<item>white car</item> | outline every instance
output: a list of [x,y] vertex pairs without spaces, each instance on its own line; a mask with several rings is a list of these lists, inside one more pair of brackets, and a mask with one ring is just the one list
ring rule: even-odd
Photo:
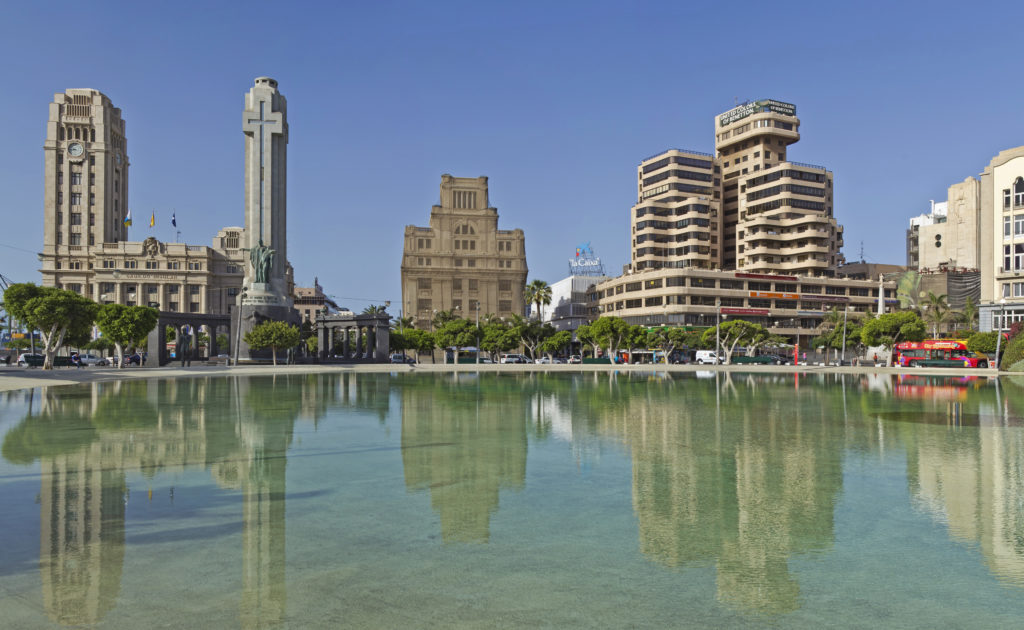
[[500,358],[500,364],[512,364],[523,363],[527,364],[531,361],[523,355],[519,354],[502,354]]
[[80,354],[79,358],[83,366],[104,366],[108,365],[108,361],[105,358],[90,354]]
[[535,360],[535,364],[565,364],[564,360],[556,357],[557,358],[550,359],[547,357],[542,357]]
[[712,350],[697,350],[694,361],[698,364],[720,364],[724,362],[724,356],[718,355]]

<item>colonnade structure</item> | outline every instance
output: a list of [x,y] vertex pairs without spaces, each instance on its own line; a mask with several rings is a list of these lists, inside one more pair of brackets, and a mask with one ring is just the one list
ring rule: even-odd
[[383,363],[389,361],[390,336],[389,331],[390,317],[387,313],[352,315],[354,314],[326,314],[322,312],[317,316],[316,323],[318,346],[318,356],[321,362]]
[[[158,367],[166,365],[172,360],[167,350],[167,327],[172,326],[175,330],[176,359],[181,359],[181,353],[186,351],[190,353],[190,360],[210,359],[229,349],[218,347],[217,338],[219,334],[226,334],[231,344],[233,330],[230,316],[194,313],[180,313],[161,311],[156,327],[150,332],[147,339],[148,357],[144,367]],[[200,356],[199,334],[205,333],[207,337],[205,358]],[[190,335],[189,343],[183,346],[183,340],[186,335]]]

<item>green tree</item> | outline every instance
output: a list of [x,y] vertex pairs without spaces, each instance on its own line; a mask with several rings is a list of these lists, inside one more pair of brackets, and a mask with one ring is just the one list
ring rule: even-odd
[[9,349],[15,350],[22,352],[31,348],[32,342],[27,336],[23,338],[13,339],[6,344]]
[[495,354],[510,351],[519,346],[518,337],[508,324],[498,319],[494,319],[486,322],[482,327],[482,336],[480,344],[481,349],[490,353],[492,361],[497,362]]
[[127,306],[120,304],[106,304],[99,308],[96,317],[96,323],[105,338],[110,340],[114,345],[119,369],[123,368],[127,362],[122,359],[126,347],[136,343],[156,327],[159,319],[159,312],[155,308],[140,306]]
[[938,332],[938,327],[947,320],[949,313],[949,307],[946,294],[936,295],[932,292],[928,292],[921,306],[923,310],[924,317],[932,326],[932,338],[937,338]]
[[668,327],[653,330],[649,336],[649,345],[657,347],[663,351],[665,363],[668,363],[670,357],[676,349],[685,345],[693,339],[693,334],[680,327]]
[[572,333],[568,330],[556,332],[545,339],[541,343],[539,349],[551,359],[555,353],[560,353],[571,343],[572,337]]
[[308,352],[315,356],[318,351],[318,337],[314,335],[306,338],[305,343]]
[[964,306],[959,316],[959,321],[966,325],[968,332],[974,331],[978,315],[978,308],[972,297],[967,297],[965,301]]
[[926,325],[914,311],[899,311],[899,312],[883,314],[865,321],[861,330],[861,339],[865,346],[883,346],[890,352],[886,364],[891,367],[892,361],[892,348],[898,343],[904,341],[919,341],[924,339],[926,334]]
[[989,355],[994,355],[996,351],[999,332],[993,331],[991,332],[979,332],[972,335],[967,341],[967,349],[973,352]]
[[442,311],[437,311],[431,321],[432,325],[435,330],[440,329],[445,324],[459,318],[458,314],[452,310],[440,310]]
[[631,325],[625,339],[625,344],[628,353],[627,358],[627,362],[633,364],[633,354],[636,349],[644,348],[648,347],[648,331],[646,327],[638,325]]
[[433,359],[433,351],[435,347],[435,342],[434,335],[428,331],[417,329],[407,329],[404,334],[407,348],[416,350],[417,354],[417,362],[419,362],[421,353],[430,352]]
[[41,287],[31,283],[17,283],[9,286],[4,293],[5,308],[9,314],[27,326],[30,330],[39,329],[44,347],[44,369],[53,369],[53,358],[64,343],[66,338],[77,340],[87,339],[98,308],[96,303],[74,292],[50,287]]
[[576,339],[582,344],[586,344],[592,346],[592,357],[597,360],[598,352],[600,345],[600,340],[593,331],[591,324],[583,324],[576,329]]
[[457,363],[458,348],[474,345],[476,336],[476,328],[474,323],[464,319],[453,319],[442,326],[435,332],[435,338],[437,345],[441,348],[444,353],[444,363],[447,363],[447,348],[454,348],[454,358]]
[[251,349],[260,350],[269,347],[272,351],[273,365],[277,365],[276,355],[279,348],[290,348],[298,345],[301,336],[298,327],[279,321],[266,321],[259,324],[244,335],[244,339]]
[[623,344],[630,332],[630,327],[623,319],[613,316],[601,316],[590,325],[590,334],[606,349],[610,363],[614,364],[619,347]]
[[[725,364],[730,364],[732,354],[741,342],[746,343],[752,340],[766,329],[762,326],[739,318],[723,322],[718,326],[720,343],[725,354]],[[702,338],[703,343],[710,343],[715,339],[716,327],[710,327],[703,333]]]
[[404,333],[396,330],[391,330],[389,334],[389,348],[391,353],[399,353],[404,352],[407,348],[407,341]]
[[515,314],[511,317],[510,327],[516,337],[527,352],[531,359],[536,359],[537,351],[541,343],[556,332],[550,324],[544,324],[537,320],[528,320],[519,315]]
[[540,310],[542,305],[550,305],[552,298],[552,291],[549,285],[544,281],[539,279],[535,279],[527,285],[524,290],[524,300],[528,303],[536,305],[536,309],[533,309],[536,313],[537,320],[541,320],[541,314]]
[[392,324],[392,328],[398,329],[400,332],[407,328],[414,328],[414,317],[404,316],[402,317],[394,318]]

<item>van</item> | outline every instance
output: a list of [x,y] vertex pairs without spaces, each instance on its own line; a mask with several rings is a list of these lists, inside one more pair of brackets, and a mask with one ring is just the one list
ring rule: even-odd
[[719,364],[724,362],[724,356],[716,355],[715,351],[709,350],[697,350],[695,356],[695,362],[699,364]]
[[500,358],[500,364],[527,364],[532,362],[528,358],[520,354],[502,354]]

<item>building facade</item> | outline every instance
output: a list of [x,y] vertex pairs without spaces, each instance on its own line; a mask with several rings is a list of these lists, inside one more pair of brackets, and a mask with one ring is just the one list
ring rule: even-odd
[[865,313],[891,309],[897,305],[895,281],[855,280],[843,277],[754,274],[736,271],[688,269],[663,269],[625,275],[600,283],[597,287],[600,314],[621,317],[631,324],[654,326],[658,325],[715,326],[722,318],[737,317],[766,326],[772,333],[805,340],[817,334],[826,311],[835,308],[854,317]]
[[715,155],[675,148],[643,160],[638,167],[638,201],[631,209],[631,270],[638,271],[667,268],[740,270],[752,273],[815,275],[831,275],[835,266],[842,263],[843,229],[833,217],[833,174],[823,167],[788,160],[788,148],[800,139],[795,105],[772,100],[761,100],[739,106],[715,117]]
[[1024,146],[1003,151],[993,158],[980,176],[980,214],[981,302],[979,316],[981,330],[1008,330],[1013,323],[1024,320]]
[[429,329],[434,315],[440,311],[453,311],[463,317],[492,314],[501,317],[525,314],[523,293],[528,272],[525,253],[525,238],[522,230],[498,230],[498,212],[489,202],[487,177],[460,178],[442,174],[439,205],[432,206],[429,227],[406,226],[401,268],[402,310],[405,316],[413,317],[415,327]]
[[595,294],[597,285],[608,280],[608,276],[578,275],[572,275],[550,285],[551,293],[551,303],[540,307],[540,315],[543,322],[550,323],[557,331],[568,330],[573,330],[593,320],[597,315],[592,298]]
[[[230,314],[241,290],[246,264],[246,229],[237,226],[220,229],[210,247],[162,242],[151,236],[142,241],[129,241],[131,227],[126,224],[128,213],[129,162],[124,118],[108,97],[93,89],[73,89],[57,94],[50,105],[44,153],[44,227],[43,250],[39,255],[43,285],[75,291],[102,304],[113,303],[150,306],[164,311],[209,314]],[[292,270],[285,260],[285,284],[292,285]],[[146,217],[134,217],[144,223]]]
[[293,297],[294,306],[299,312],[302,321],[314,322],[318,314],[322,313],[326,306],[328,314],[339,314],[339,308],[336,302],[325,294],[321,285],[319,285],[318,278],[315,278],[313,287],[295,287]]

